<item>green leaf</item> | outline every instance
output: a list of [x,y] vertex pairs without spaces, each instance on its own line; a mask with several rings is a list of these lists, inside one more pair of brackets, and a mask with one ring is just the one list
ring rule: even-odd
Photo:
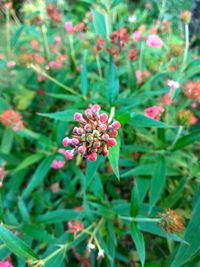
[[132,112],[131,115],[131,120],[128,122],[131,122],[132,125],[136,127],[147,127],[164,128],[169,128],[174,126],[172,126],[166,125],[166,124],[157,120],[152,119],[144,115],[140,114],[139,114]]
[[117,6],[122,3],[123,3],[123,0],[112,0],[111,3],[111,9],[115,8]]
[[91,183],[98,168],[105,160],[105,157],[104,157],[100,155],[99,155],[96,161],[95,162],[91,161],[88,160],[87,162],[86,173],[85,178],[86,176],[86,184],[85,191],[86,189]]
[[12,129],[10,128],[5,128],[5,130],[4,130],[2,139],[1,144],[1,148],[0,146],[1,153],[8,154],[9,154],[12,148],[14,136],[14,133]]
[[48,173],[51,167],[52,162],[55,156],[53,155],[51,155],[49,156],[43,160],[37,168],[30,181],[27,186],[22,195],[23,197],[27,197],[33,190],[41,184],[43,183],[44,178]]
[[11,251],[18,256],[23,258],[25,259],[30,258],[34,260],[38,260],[40,259],[30,247],[23,241],[17,237],[11,232],[5,228],[1,225],[0,226],[0,238]]
[[92,9],[93,21],[96,33],[101,36],[105,38],[106,36],[106,27],[105,16],[103,14],[96,10]]
[[[142,232],[138,229],[138,223],[136,222],[131,222],[130,226],[131,228],[131,235],[136,247],[142,266],[144,266],[145,258],[145,247],[144,240]],[[135,218],[138,214],[140,206],[140,202],[139,193],[138,189],[137,180],[135,180],[134,186],[132,190],[131,200],[130,213],[132,218]]]
[[183,265],[189,261],[200,249],[200,244],[199,240],[200,234],[200,211],[199,213],[200,207],[200,197],[198,197],[198,200],[194,208],[192,217],[186,229],[185,235],[184,238],[189,244],[189,246],[185,244],[181,244],[178,249],[172,262],[169,267],[178,267]]
[[165,182],[166,168],[165,158],[160,155],[158,155],[157,158],[157,160],[151,181],[150,198],[150,213],[156,203],[159,199],[163,191],[165,186]]
[[88,92],[88,84],[87,69],[87,65],[86,63],[88,51],[86,48],[83,53],[82,65],[80,66],[82,66],[81,69],[81,88],[83,96],[86,96]]
[[74,113],[79,112],[76,110],[68,110],[59,112],[51,113],[38,113],[38,115],[45,117],[62,121],[66,121],[66,122],[70,121],[74,121]]
[[200,130],[199,130],[192,132],[192,133],[182,137],[177,141],[172,149],[172,151],[178,150],[183,148],[189,145],[194,143],[196,141],[200,141]]
[[4,111],[2,110],[10,109],[10,105],[7,103],[6,102],[3,98],[0,97],[0,112]]
[[69,210],[59,209],[59,210],[47,212],[46,214],[41,215],[37,217],[36,222],[40,224],[48,224],[57,223],[65,221],[78,219],[80,216],[80,212],[75,210]]
[[16,31],[11,40],[11,45],[10,43],[11,48],[15,48],[14,47],[19,39],[24,29],[25,29],[26,25],[20,25],[22,26],[18,27],[17,31]]
[[37,240],[43,241],[46,242],[48,241],[51,242],[53,241],[53,236],[51,235],[45,230],[40,227],[35,225],[26,224],[22,227],[22,231],[26,234]]
[[119,90],[119,81],[117,73],[116,67],[115,65],[112,57],[110,57],[110,61],[108,73],[108,77],[107,92],[107,98],[111,103],[115,101],[117,99]]
[[119,169],[119,162],[120,146],[120,140],[119,135],[116,139],[117,143],[116,145],[110,148],[108,158],[115,174],[118,179],[120,178]]
[[131,235],[136,247],[137,251],[139,255],[142,266],[144,266],[145,260],[145,245],[143,235],[141,231],[139,230],[136,222],[131,222]]
[[34,164],[40,160],[44,157],[44,153],[36,153],[38,154],[31,155],[23,160],[17,167],[13,172],[13,174],[14,174],[19,171],[28,167],[29,166]]

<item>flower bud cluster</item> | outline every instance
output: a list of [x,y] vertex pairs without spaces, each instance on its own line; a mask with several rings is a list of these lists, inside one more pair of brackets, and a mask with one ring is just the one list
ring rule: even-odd
[[95,104],[93,105],[89,105],[85,112],[85,114],[77,113],[74,114],[74,119],[79,122],[79,127],[74,127],[73,131],[73,135],[71,139],[67,137],[64,138],[62,143],[66,147],[70,146],[74,149],[65,151],[65,155],[68,160],[72,159],[78,153],[89,160],[96,161],[98,153],[107,157],[109,153],[109,148],[116,145],[116,136],[118,135],[118,131],[121,126],[119,122],[115,121],[111,123],[106,113],[99,114],[100,109],[101,109],[99,105]]
[[200,82],[198,81],[190,81],[186,83],[183,90],[185,95],[189,98],[192,99],[200,100]]
[[22,118],[19,112],[15,111],[11,109],[7,110],[4,110],[2,114],[0,114],[0,122],[4,125],[8,127],[11,127],[14,131],[18,131],[22,129],[23,127],[23,123]]
[[182,231],[184,227],[183,223],[182,218],[179,213],[175,210],[172,210],[168,208],[166,208],[163,213],[160,213],[158,214],[161,219],[160,223],[159,223],[163,230],[163,231],[172,233],[177,232],[178,232]]

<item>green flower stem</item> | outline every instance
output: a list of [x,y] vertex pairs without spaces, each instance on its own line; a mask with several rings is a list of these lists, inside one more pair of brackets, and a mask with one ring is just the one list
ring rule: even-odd
[[72,59],[74,63],[75,65],[76,63],[76,58],[75,54],[74,45],[73,35],[70,35],[69,33],[69,38],[70,50]]
[[96,237],[96,234],[99,229],[101,225],[104,221],[104,218],[100,219],[100,220],[94,229],[94,231],[93,231],[89,240],[88,243],[92,243],[93,238],[94,239],[97,246],[100,251],[101,249],[101,247]]
[[[61,252],[66,250],[67,248],[67,247],[74,241],[70,242],[60,246],[60,248],[51,253],[51,254],[42,260],[44,263],[45,264],[51,259]],[[88,227],[82,231],[81,230],[80,234],[79,234],[75,237],[78,238],[85,234],[85,233],[89,233],[89,229],[91,229],[94,225],[95,227],[96,222],[95,222]]]
[[182,65],[181,71],[182,73],[185,68],[186,66],[187,56],[188,58],[189,43],[189,25],[187,24],[185,24],[185,47],[183,60]]
[[114,117],[115,115],[115,107],[111,107],[110,115],[109,118],[108,122],[110,123]]
[[48,62],[50,58],[50,55],[48,43],[46,31],[46,29],[44,25],[40,25],[42,26],[40,27],[43,41],[43,45],[45,57]]
[[100,60],[98,52],[96,55],[96,59],[97,67],[100,79],[102,80],[103,78],[101,67]]
[[28,66],[31,68],[39,74],[43,75],[45,77],[53,82],[67,91],[82,98],[86,99],[85,97],[78,93],[73,89],[63,84],[56,79],[49,75],[43,70],[39,67],[35,65],[31,64]]
[[107,12],[105,19],[106,19],[106,25],[107,39],[109,40],[111,32],[112,32],[112,15],[111,11],[110,0],[107,0],[106,4]]
[[10,60],[11,51],[10,46],[10,12],[9,8],[7,8],[5,9],[6,21],[6,40],[7,56],[7,60]]
[[162,220],[159,218],[136,218],[123,216],[119,216],[119,219],[130,221],[139,222],[159,222]]

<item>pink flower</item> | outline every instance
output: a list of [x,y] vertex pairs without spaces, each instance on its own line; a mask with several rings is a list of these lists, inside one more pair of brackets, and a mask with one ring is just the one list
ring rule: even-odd
[[88,155],[87,154],[87,159],[91,161],[96,161],[97,157],[97,154],[96,153],[92,153]]
[[148,36],[146,43],[147,46],[154,48],[160,48],[162,47],[164,43],[163,42],[159,36],[154,34],[152,34]]
[[38,81],[41,82],[46,80],[46,77],[42,75],[38,75],[37,78]]
[[145,115],[148,117],[156,120],[160,120],[160,118],[163,112],[164,112],[164,108],[160,106],[151,106],[153,107],[149,107],[145,109]]
[[60,61],[50,61],[48,64],[49,68],[56,69],[60,69],[62,66],[62,62]]
[[60,185],[57,181],[56,183],[52,184],[50,188],[53,194],[54,193],[58,193],[60,190]]
[[65,29],[69,34],[73,34],[75,32],[75,28],[73,26],[71,21],[67,21],[66,23],[65,21]]
[[10,68],[14,68],[16,66],[16,62],[14,61],[9,61],[7,64],[8,67]]
[[54,169],[59,169],[63,168],[64,164],[65,166],[65,161],[59,160],[53,160],[51,167]]
[[13,266],[9,261],[5,260],[6,261],[0,261],[0,267],[13,267]]
[[101,107],[97,104],[89,105],[85,112],[85,114],[77,113],[74,114],[74,119],[79,123],[79,127],[74,127],[72,139],[65,137],[63,140],[63,145],[66,146],[70,145],[74,149],[65,151],[65,155],[67,159],[72,159],[74,155],[80,153],[84,157],[92,161],[96,161],[98,153],[102,155],[107,156],[109,152],[109,148],[117,144],[115,138],[118,134],[118,131],[121,126],[119,122],[117,121],[112,122],[111,119],[108,119],[108,115],[105,113],[99,114]]
[[136,30],[133,34],[133,39],[135,42],[139,42],[141,39],[141,32],[138,30]]
[[74,156],[74,150],[66,150],[65,153],[66,158],[69,160],[71,160]]
[[68,221],[68,232],[74,233],[74,238],[76,238],[76,234],[84,228],[84,225],[78,220],[71,220],[73,221]]
[[138,70],[137,69],[135,73],[137,79],[137,83],[139,86],[142,82],[142,71]]
[[35,40],[31,40],[30,44],[33,49],[37,51],[39,51],[39,42],[38,41],[34,39]]

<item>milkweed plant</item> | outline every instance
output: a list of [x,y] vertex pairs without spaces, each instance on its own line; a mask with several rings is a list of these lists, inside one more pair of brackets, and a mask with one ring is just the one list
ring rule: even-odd
[[143,1],[139,3],[117,0],[50,1],[46,0],[24,1],[18,4],[11,0],[0,2],[1,39],[0,52],[0,133],[1,137],[0,156],[0,267],[23,267],[106,266],[110,267],[125,266],[165,266],[173,267],[198,265],[200,248],[199,238],[200,234],[200,189],[199,185],[200,171],[199,153],[200,149],[200,62],[197,37],[190,35],[190,23],[192,19],[191,6],[174,11],[167,1]]

